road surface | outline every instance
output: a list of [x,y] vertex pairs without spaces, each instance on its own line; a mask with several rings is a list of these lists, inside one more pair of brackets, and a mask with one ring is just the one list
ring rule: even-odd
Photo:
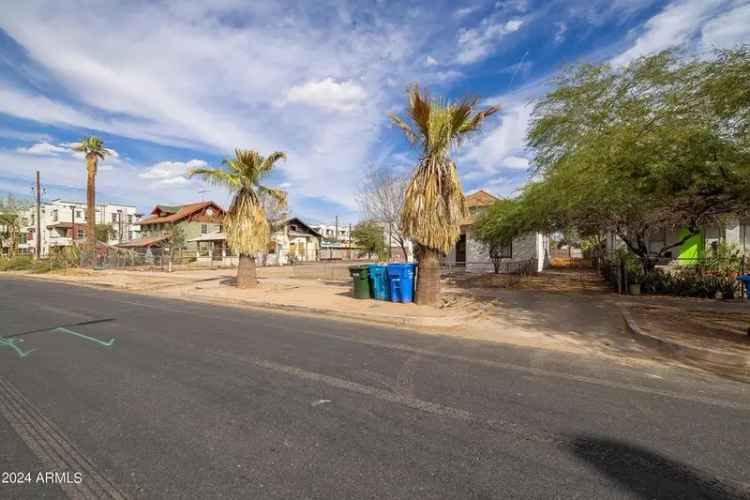
[[626,367],[601,358],[491,344],[318,318],[214,306],[16,278],[0,277],[0,474],[0,498],[566,498],[750,498],[750,392],[747,384],[679,368]]

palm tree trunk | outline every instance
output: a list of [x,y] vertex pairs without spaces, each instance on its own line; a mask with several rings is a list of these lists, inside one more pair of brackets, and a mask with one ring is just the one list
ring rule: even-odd
[[417,249],[418,275],[416,294],[416,302],[421,305],[429,305],[434,306],[440,304],[440,270],[439,253],[437,250],[421,246]]
[[236,284],[238,288],[242,288],[244,289],[257,287],[256,264],[254,256],[240,253]]
[[87,252],[88,256],[86,265],[93,268],[96,264],[96,239],[95,224],[96,226],[95,192],[96,160],[91,158],[87,158],[87,246]]

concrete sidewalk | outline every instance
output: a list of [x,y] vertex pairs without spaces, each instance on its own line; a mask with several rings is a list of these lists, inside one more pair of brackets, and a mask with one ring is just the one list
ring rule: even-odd
[[279,277],[270,272],[271,277],[262,277],[266,273],[259,272],[259,287],[255,289],[238,289],[233,286],[236,271],[231,269],[183,271],[176,272],[105,270],[101,271],[77,270],[36,275],[25,273],[14,273],[32,278],[59,281],[79,285],[117,289],[165,297],[182,298],[195,301],[306,313],[406,327],[423,327],[444,329],[460,327],[479,316],[481,309],[469,301],[446,297],[440,307],[432,307],[383,301],[353,299],[350,286],[341,286],[326,280]]
[[400,326],[442,328],[458,327],[479,316],[480,310],[467,301],[445,300],[443,306],[437,308],[408,303],[395,303],[387,301],[353,299],[351,287],[324,284],[317,281],[287,278],[260,278],[258,289],[238,289],[231,285],[231,279],[217,280],[172,290],[168,294],[199,301],[223,304],[230,304],[316,314]]

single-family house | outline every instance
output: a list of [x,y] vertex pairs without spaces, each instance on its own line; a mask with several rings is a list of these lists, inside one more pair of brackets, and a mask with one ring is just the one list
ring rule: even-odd
[[[311,262],[320,260],[320,254],[322,235],[297,217],[293,217],[274,224],[278,228],[271,235],[268,252],[259,252],[256,256],[256,265],[284,265],[294,262]],[[227,244],[225,232],[208,232],[187,241],[195,244],[199,263],[219,263],[223,265],[237,265],[237,256],[232,255]]]
[[[664,261],[670,260],[676,263],[690,263],[708,256],[711,248],[719,243],[724,242],[738,249],[741,254],[750,256],[750,219],[736,216],[728,216],[704,227],[702,231],[663,253]],[[655,255],[665,247],[674,245],[682,241],[688,233],[686,228],[677,230],[667,229],[654,230],[650,233],[646,243],[650,252]],[[625,246],[624,242],[614,234],[610,234],[606,241],[608,255],[613,256],[617,249]]]
[[147,249],[165,246],[169,246],[170,240],[177,230],[182,236],[182,251],[188,253],[197,251],[198,247],[195,239],[203,235],[221,232],[224,211],[219,205],[212,201],[207,201],[174,206],[170,205],[156,205],[149,215],[139,221],[141,237],[121,244],[117,247],[132,249]]
[[[462,222],[460,236],[453,249],[444,259],[444,264],[461,268],[468,272],[489,272],[493,270],[492,261],[489,254],[489,249],[481,242],[472,238],[473,227],[481,213],[500,199],[484,190],[480,190],[466,196],[465,201],[469,214]],[[524,263],[531,263],[533,269],[538,272],[542,271],[549,263],[549,237],[539,232],[530,232],[513,239],[512,243],[503,250],[503,260],[508,268],[512,269]]]

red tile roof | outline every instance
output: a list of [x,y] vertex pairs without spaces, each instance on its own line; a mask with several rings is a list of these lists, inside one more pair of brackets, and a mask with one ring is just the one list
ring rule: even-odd
[[218,215],[223,215],[224,211],[219,205],[211,201],[205,201],[207,202],[202,202],[187,204],[173,208],[177,208],[176,212],[170,214],[165,216],[153,216],[154,213],[159,213],[163,210],[161,206],[157,205],[152,212],[152,216],[141,220],[138,224],[143,225],[178,222],[210,206],[218,211]]
[[501,199],[483,190],[480,190],[465,197],[465,204],[470,213],[467,217],[463,219],[460,225],[463,226],[471,226],[476,220],[478,216],[483,210]]
[[501,198],[499,198],[483,190],[479,190],[465,197],[465,201],[467,208],[478,207],[484,207],[489,206],[493,204]]
[[124,248],[141,248],[151,246],[164,241],[168,239],[170,235],[157,235],[155,236],[150,236],[124,242],[116,245],[117,247]]

